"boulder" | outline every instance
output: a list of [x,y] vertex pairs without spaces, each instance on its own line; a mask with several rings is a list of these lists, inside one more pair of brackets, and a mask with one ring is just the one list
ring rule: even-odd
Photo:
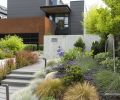
[[65,76],[57,71],[49,73],[48,73],[45,78],[45,80],[54,79],[59,78],[63,78],[61,77]]

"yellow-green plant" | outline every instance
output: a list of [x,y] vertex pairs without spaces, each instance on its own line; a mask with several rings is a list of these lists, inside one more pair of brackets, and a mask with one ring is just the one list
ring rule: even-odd
[[63,82],[59,79],[54,79],[50,80],[46,80],[44,81],[39,85],[38,86],[36,89],[35,93],[38,97],[42,98],[43,97],[50,97],[48,96],[52,97],[56,98],[56,99],[61,97],[62,94],[64,90]]
[[79,83],[78,84],[74,86],[69,88],[64,95],[64,96],[63,100],[99,100],[99,98],[96,88],[93,86],[89,84],[91,83],[85,82],[83,84]]

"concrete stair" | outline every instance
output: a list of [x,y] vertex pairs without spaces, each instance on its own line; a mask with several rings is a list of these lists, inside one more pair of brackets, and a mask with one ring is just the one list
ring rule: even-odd
[[11,86],[21,87],[29,85],[29,83],[30,83],[33,78],[34,80],[34,73],[36,72],[32,71],[20,70],[13,70],[15,71],[11,71],[13,72],[5,77],[7,78],[1,81],[2,84],[9,84],[7,85]]

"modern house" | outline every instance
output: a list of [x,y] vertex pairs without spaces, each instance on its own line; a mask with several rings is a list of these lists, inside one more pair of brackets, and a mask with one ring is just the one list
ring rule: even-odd
[[61,1],[63,0],[8,0],[8,14],[7,19],[1,19],[0,22],[0,38],[2,38],[6,35],[17,35],[23,38],[24,42],[24,43],[31,44],[43,44],[44,35],[50,34],[59,35],[81,35],[83,34],[83,30],[81,22],[83,19],[84,5],[84,1],[82,0],[76,1],[72,1],[70,2],[70,6],[66,5]]
[[0,6],[0,19],[8,18],[7,17],[7,8],[2,6]]

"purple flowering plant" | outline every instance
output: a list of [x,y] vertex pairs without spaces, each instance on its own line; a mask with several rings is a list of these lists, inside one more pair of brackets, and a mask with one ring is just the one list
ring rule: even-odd
[[57,55],[60,57],[63,57],[64,55],[64,50],[59,46],[57,51]]

